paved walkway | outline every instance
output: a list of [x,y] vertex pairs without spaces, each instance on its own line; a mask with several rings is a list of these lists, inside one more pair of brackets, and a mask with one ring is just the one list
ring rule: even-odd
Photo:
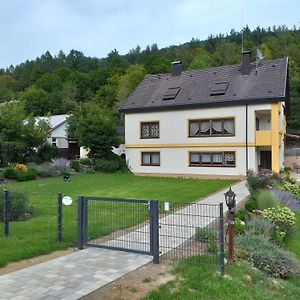
[[[0,299],[30,300],[41,299],[78,299],[94,291],[136,269],[148,263],[152,260],[152,256],[95,248],[88,248],[67,255],[8,274],[0,276]],[[239,202],[249,195],[244,182],[241,182],[233,186],[233,190],[237,195],[236,200]],[[225,189],[200,201],[201,204],[218,204],[224,200],[224,195]],[[166,244],[173,247],[181,244],[184,240],[175,239],[166,241],[167,237],[161,237],[160,241],[161,245]],[[201,224],[195,223],[199,221],[188,219],[195,225],[202,227],[208,225],[208,219],[201,222]],[[191,237],[195,232],[188,230],[180,235],[185,239]],[[187,208],[180,210],[183,216],[186,209],[191,209],[194,203]],[[179,221],[173,214],[172,222],[178,223]],[[181,219],[180,224],[188,222]],[[161,222],[166,223],[162,218]],[[147,225],[144,230],[148,230]],[[226,211],[226,205],[223,210]],[[164,218],[171,218],[168,216]]]

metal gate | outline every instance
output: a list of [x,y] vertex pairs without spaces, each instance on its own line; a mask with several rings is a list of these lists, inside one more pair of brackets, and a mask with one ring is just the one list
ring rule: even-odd
[[121,198],[89,197],[81,196],[78,199],[78,249],[82,249],[86,244],[86,246],[125,251],[130,252],[144,254],[153,256],[153,263],[159,263],[159,240],[158,209],[158,201],[152,200],[129,199]]

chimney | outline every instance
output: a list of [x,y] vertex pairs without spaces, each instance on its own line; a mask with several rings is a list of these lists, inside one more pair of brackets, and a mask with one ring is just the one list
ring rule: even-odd
[[243,50],[242,54],[242,58],[241,73],[243,75],[249,75],[251,71],[251,51],[249,50]]
[[172,76],[180,76],[182,72],[183,67],[182,62],[183,61],[174,61],[176,62],[172,62]]

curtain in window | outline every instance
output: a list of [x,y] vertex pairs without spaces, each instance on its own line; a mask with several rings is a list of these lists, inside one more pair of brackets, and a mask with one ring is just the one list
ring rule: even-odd
[[222,134],[222,124],[221,120],[212,120],[212,134]]
[[150,154],[146,153],[144,153],[143,156],[143,164],[148,165],[151,163]]
[[160,162],[160,155],[158,153],[155,153],[151,154],[151,163],[154,164],[159,164]]
[[224,157],[225,163],[225,165],[234,165],[235,163],[235,154],[233,153],[225,153],[225,159]]
[[222,164],[222,153],[213,153],[212,158],[213,165],[214,164]]
[[154,124],[152,124],[151,129],[151,136],[154,137],[158,137],[159,133],[158,135],[158,124],[156,123]]
[[234,120],[232,119],[225,119],[224,122],[224,134],[233,134],[234,132]]
[[204,121],[201,121],[201,135],[210,135],[210,121],[208,120]]
[[143,124],[142,129],[142,137],[148,137],[150,136],[150,132],[149,125],[147,124]]
[[190,135],[198,135],[199,133],[199,122],[190,122]]
[[209,153],[202,153],[201,156],[201,163],[204,164],[210,164],[211,162],[211,154]]
[[194,163],[199,164],[200,162],[200,155],[197,153],[191,153],[190,160],[191,163]]

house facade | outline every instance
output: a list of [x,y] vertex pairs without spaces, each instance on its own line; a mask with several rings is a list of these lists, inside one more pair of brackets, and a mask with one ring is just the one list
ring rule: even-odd
[[182,71],[180,62],[174,63],[172,74],[148,75],[126,101],[120,109],[125,115],[125,137],[126,157],[132,170],[136,174],[147,175],[225,177],[236,177],[245,176],[248,170],[270,169],[278,173],[284,166],[284,152],[285,116],[289,107],[288,78],[287,74],[288,64],[287,59],[260,62],[254,64],[250,64],[250,51],[243,53],[241,65],[226,66],[202,70]]

